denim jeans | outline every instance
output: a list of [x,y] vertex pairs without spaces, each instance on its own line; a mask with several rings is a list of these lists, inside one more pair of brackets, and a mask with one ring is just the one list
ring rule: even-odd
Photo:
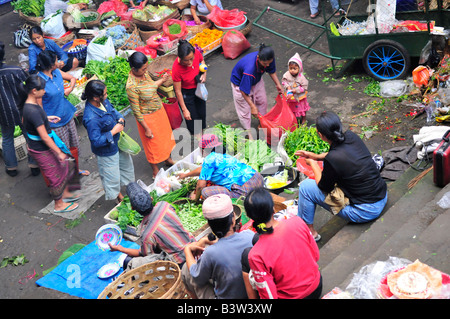
[[[314,219],[316,204],[331,212],[330,208],[324,201],[327,194],[320,190],[315,180],[309,179],[305,179],[299,186],[298,215],[304,220],[306,224],[310,225],[314,223]],[[357,223],[364,223],[376,219],[381,213],[387,202],[388,195],[387,192],[385,198],[377,202],[368,204],[354,204],[344,207],[337,215],[345,220]]]
[[[316,14],[319,10],[319,0],[309,0],[309,2],[310,10],[311,14]],[[338,0],[330,0],[331,5],[334,10],[338,10],[340,8]]]
[[[18,162],[15,150],[14,140],[14,136],[15,126],[7,126],[1,125],[2,141],[2,156],[4,160],[7,169],[17,169],[18,165]],[[37,167],[37,164],[31,156],[28,156],[28,164]]]

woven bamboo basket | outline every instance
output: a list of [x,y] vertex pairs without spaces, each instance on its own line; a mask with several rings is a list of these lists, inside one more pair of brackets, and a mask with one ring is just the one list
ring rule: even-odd
[[69,31],[63,36],[59,38],[55,38],[44,35],[45,38],[53,40],[56,44],[61,47],[71,41],[75,39],[75,33],[71,31]]
[[137,26],[139,28],[146,31],[159,30],[161,30],[163,26],[164,22],[170,19],[177,19],[180,17],[180,13],[177,7],[170,3],[166,6],[175,10],[169,15],[165,18],[157,21],[144,21],[133,18],[132,19],[131,21],[135,23]]
[[114,22],[109,25],[106,29],[119,25],[123,25],[125,28],[127,33],[130,33],[130,36],[121,47],[116,50],[132,50],[140,46],[144,46],[145,44],[142,38],[136,25],[136,24],[131,21],[120,21],[118,22]]
[[19,10],[19,17],[28,23],[34,26],[40,26],[41,23],[44,18],[45,17],[35,17],[27,16],[24,14]]
[[141,266],[132,270],[122,273],[115,281],[108,285],[98,297],[98,299],[188,299],[189,297],[184,284],[181,279],[181,272],[179,267],[176,263],[169,261],[156,261]]
[[[172,69],[173,63],[177,57],[177,55],[175,54],[169,54],[155,58],[150,64],[149,62],[148,68],[147,70],[151,77],[155,81],[159,79],[158,74],[155,72],[160,72],[167,68],[168,69]],[[171,77],[170,77],[164,82],[163,82],[162,86],[168,87],[173,85],[173,81]]]
[[[199,19],[203,22],[205,22],[203,24],[194,26],[186,26],[187,30],[193,34],[196,34],[200,32],[205,29],[210,28],[212,25],[211,21],[205,16],[199,16]],[[193,16],[191,15],[185,15],[180,19],[183,21],[191,21],[193,20]]]
[[101,21],[101,15],[95,10],[83,10],[82,9],[81,14],[86,15],[95,14],[97,15],[96,19],[88,22],[75,22],[72,15],[69,13],[64,13],[63,16],[63,22],[66,27],[68,30],[79,29],[83,28],[86,29],[90,29],[100,25]]
[[139,33],[144,43],[152,36],[157,34],[161,32],[160,30],[155,30],[149,31],[141,30],[139,27],[138,29]]
[[168,1],[165,1],[161,0],[163,1],[158,1],[158,4],[162,5],[166,5],[171,4],[176,6],[179,10],[183,10],[189,6],[190,2],[190,0],[181,0],[173,4],[172,3]]

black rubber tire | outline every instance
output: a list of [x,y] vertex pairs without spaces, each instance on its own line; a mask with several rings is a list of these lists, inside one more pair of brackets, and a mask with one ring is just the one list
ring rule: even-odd
[[[365,70],[368,74],[374,78],[379,81],[384,81],[397,79],[401,79],[406,77],[409,71],[411,64],[410,60],[410,56],[406,49],[402,45],[397,42],[390,40],[379,40],[374,42],[366,48],[363,57],[363,65]],[[394,53],[401,59],[403,64],[402,67],[399,63],[395,63],[395,70],[391,71],[389,69],[387,66],[389,62],[383,62],[378,70],[374,65],[374,58],[376,61],[376,53],[380,52],[381,49],[386,49]],[[382,74],[383,72],[387,72],[384,76]],[[379,61],[380,63],[383,61]],[[386,75],[388,73],[390,75]]]

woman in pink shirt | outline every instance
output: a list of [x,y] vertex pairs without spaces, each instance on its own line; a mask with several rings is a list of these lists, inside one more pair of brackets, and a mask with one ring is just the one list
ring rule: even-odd
[[254,221],[253,226],[260,235],[258,241],[251,249],[248,257],[251,270],[260,299],[319,299],[322,292],[322,279],[317,262],[319,258],[319,249],[309,229],[303,220],[297,216],[288,219],[276,221],[273,217],[274,210],[272,196],[264,188],[258,188],[249,193],[245,200],[244,205],[247,216]]

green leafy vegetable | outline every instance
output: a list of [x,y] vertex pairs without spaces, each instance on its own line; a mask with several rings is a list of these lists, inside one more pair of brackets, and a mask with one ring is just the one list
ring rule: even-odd
[[25,15],[27,16],[34,17],[42,17],[44,14],[44,8],[45,0],[19,0],[11,2],[11,4],[15,10],[20,11]]
[[293,154],[298,150],[303,150],[312,152],[318,154],[328,152],[329,148],[329,144],[325,142],[318,136],[316,128],[313,126],[309,127],[305,125],[302,125],[292,132],[288,132],[284,143],[284,147],[286,152],[290,159],[294,162],[296,161],[296,156]]
[[178,205],[172,203],[180,219],[182,224],[186,230],[192,233],[200,228],[206,224],[207,222],[203,215],[202,209],[202,205],[188,200],[186,202]]

